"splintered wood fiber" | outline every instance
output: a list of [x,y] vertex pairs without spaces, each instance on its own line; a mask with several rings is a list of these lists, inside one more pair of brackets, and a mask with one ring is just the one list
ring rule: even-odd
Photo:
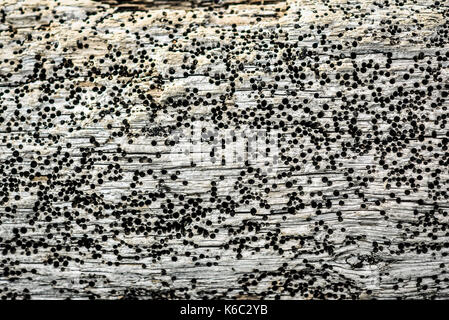
[[0,299],[449,299],[449,151],[448,110],[449,74],[449,3],[444,0],[295,0],[279,1],[209,0],[184,1],[0,0]]

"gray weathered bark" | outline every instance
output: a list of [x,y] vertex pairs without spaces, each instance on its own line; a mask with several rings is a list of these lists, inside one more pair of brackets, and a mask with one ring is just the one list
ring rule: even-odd
[[[449,7],[446,2],[422,0],[398,2],[358,1],[269,1],[249,3],[242,1],[30,1],[0,0],[0,251],[0,294],[4,299],[123,298],[273,298],[292,299],[447,298],[449,294],[447,267],[449,261],[447,116]],[[256,162],[243,146],[224,150],[223,159],[210,160],[210,134],[201,140],[194,131],[203,128],[228,139],[230,132],[260,133],[272,139],[269,155]]]

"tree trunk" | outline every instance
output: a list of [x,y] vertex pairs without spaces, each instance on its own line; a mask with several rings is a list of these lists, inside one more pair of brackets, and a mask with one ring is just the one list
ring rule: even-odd
[[209,0],[181,1],[44,1],[0,0],[0,296],[4,299],[127,298],[340,299],[448,298],[449,229],[448,220],[448,134],[447,125],[449,7],[445,1],[276,1]]

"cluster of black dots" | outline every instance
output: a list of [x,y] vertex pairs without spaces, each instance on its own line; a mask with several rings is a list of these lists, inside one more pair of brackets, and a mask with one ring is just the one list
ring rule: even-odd
[[[449,90],[449,7],[441,1],[382,0],[337,2],[326,0],[314,2],[291,1],[248,6],[227,6],[226,1],[186,11],[182,10],[105,5],[100,2],[87,3],[48,1],[33,5],[9,4],[0,10],[0,299],[72,298],[177,299],[187,298],[336,299],[393,298],[440,298],[449,297],[449,214],[448,94]],[[171,133],[192,130],[193,122],[218,132],[233,129],[274,131],[279,152],[276,170],[265,171],[247,161],[238,166],[219,162],[209,167],[194,163],[176,166],[168,160],[177,142]]]

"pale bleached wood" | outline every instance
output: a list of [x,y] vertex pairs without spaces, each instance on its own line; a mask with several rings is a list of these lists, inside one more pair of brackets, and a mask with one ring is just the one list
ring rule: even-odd
[[[330,136],[336,136],[333,117],[343,117],[341,91],[348,100],[366,94],[367,107],[374,112],[389,111],[376,103],[367,87],[351,88],[335,80],[336,74],[350,73],[371,60],[380,66],[378,71],[390,72],[397,83],[390,85],[387,78],[374,81],[373,86],[382,88],[382,97],[392,97],[398,86],[412,91],[414,81],[422,82],[424,73],[419,67],[432,67],[440,73],[427,81],[438,92],[436,86],[448,84],[448,62],[436,60],[436,50],[444,57],[448,50],[447,33],[448,5],[443,1],[433,6],[427,1],[405,1],[402,7],[392,0],[388,6],[376,1],[281,1],[227,6],[229,0],[213,6],[224,14],[215,16],[205,0],[187,11],[170,4],[148,1],[116,5],[113,1],[26,1],[0,0],[0,94],[0,116],[9,120],[19,108],[27,120],[8,125],[0,123],[0,186],[6,199],[0,205],[0,248],[4,253],[0,267],[0,295],[4,298],[61,299],[110,298],[280,298],[284,299],[341,298],[370,299],[449,298],[447,267],[447,200],[442,196],[431,200],[427,183],[434,180],[421,164],[423,179],[415,193],[404,195],[406,185],[386,187],[388,172],[379,163],[381,152],[371,147],[362,156],[356,147],[335,162],[336,168],[314,167],[312,157],[326,154],[307,136],[299,143],[314,150],[300,170],[289,173],[290,167],[282,163],[274,167],[265,186],[249,185],[247,175],[240,182],[271,207],[261,209],[259,199],[240,204],[233,216],[217,209],[217,201],[246,201],[235,187],[244,166],[241,162],[224,166],[209,163],[193,167],[181,157],[175,158],[164,134],[172,132],[181,109],[187,113],[187,121],[212,129],[211,106],[176,107],[170,99],[179,100],[188,88],[196,88],[203,99],[209,92],[217,101],[229,88],[229,81],[217,86],[208,82],[216,73],[230,75],[222,55],[236,68],[242,63],[241,79],[235,80],[235,92],[228,104],[230,111],[258,105],[249,78],[278,86],[275,93],[265,92],[268,102],[279,105],[285,96],[294,101],[309,100],[316,115],[325,102],[330,105],[320,122]],[[425,125],[424,141],[409,141],[401,158],[392,153],[385,158],[391,168],[405,169],[411,158],[410,149],[433,144],[433,151],[421,150],[419,156],[440,170],[441,191],[447,191],[448,168],[431,157],[438,152],[447,161],[447,150],[440,145],[448,130],[434,121],[447,113],[447,100],[432,108],[435,98],[423,98],[422,110],[413,110],[418,122]],[[179,196],[203,201],[200,205],[208,214],[191,223],[210,232],[218,229],[215,240],[187,232],[177,239],[177,231],[125,232],[122,218],[141,218],[153,228],[170,220],[162,207],[170,199],[179,211],[187,201],[178,202]],[[289,52],[278,43],[289,44],[296,55],[304,56],[306,80],[294,98],[283,85],[291,85],[290,78],[275,80],[276,68],[287,68],[288,57],[283,65],[260,68],[257,53],[275,62]],[[64,58],[80,68],[73,75],[58,71],[54,84],[63,81],[64,87],[46,97],[44,86],[52,82],[31,76],[36,63],[44,63],[48,77]],[[347,109],[349,117],[356,116],[362,139],[372,140],[372,115]],[[29,170],[32,159],[40,163],[32,179],[12,172],[13,148],[24,158],[19,171]],[[287,212],[290,190],[284,184],[292,180],[305,206],[293,215]],[[329,145],[330,155],[342,152],[341,141],[355,142],[345,121],[339,119],[342,139]],[[43,97],[52,98],[61,115],[48,126],[40,113],[47,104]],[[311,205],[317,192],[322,192],[334,205],[319,216]],[[111,175],[119,179],[91,187],[98,175],[117,163],[121,168]],[[35,251],[22,249],[13,229],[27,227],[20,243],[46,243]],[[152,60],[122,63],[120,59],[145,48]],[[129,72],[106,77],[87,73],[94,68],[105,75],[110,67],[127,67]],[[328,44],[314,48],[324,34],[331,44],[342,45],[338,53],[323,50]],[[50,209],[69,213],[73,220],[63,216],[46,222],[44,211]],[[258,31],[264,40],[250,41],[238,38],[245,31]],[[402,32],[388,36],[380,29],[392,27],[384,22],[393,19]],[[152,199],[151,204],[136,207],[125,205],[122,196],[142,201]],[[135,170],[156,172],[139,179],[135,188],[130,187]],[[206,52],[194,56],[194,41],[203,41]],[[161,108],[146,106],[140,94],[149,95]],[[378,129],[386,137],[392,124],[379,120]],[[291,122],[282,133],[289,140],[298,125]],[[71,155],[60,171],[52,171],[67,151]],[[52,265],[60,257],[72,257],[67,267]],[[179,175],[175,182],[159,173],[162,168]],[[295,292],[292,297],[284,287],[308,287],[307,292]],[[332,82],[320,86],[318,73],[327,73]],[[81,98],[78,105],[65,101],[72,91]],[[299,121],[309,118],[301,109],[290,113]],[[85,247],[80,241],[84,236],[102,248]],[[246,242],[238,257],[239,241],[256,235],[259,239]],[[302,149],[283,150],[286,156],[299,157]],[[185,76],[180,66],[195,66],[194,72]],[[263,189],[277,182],[278,188],[265,195]],[[27,86],[26,94],[18,97],[13,90]],[[403,76],[411,66],[416,70],[408,81]],[[147,73],[131,74],[142,63]],[[123,54],[111,62],[112,48]],[[325,61],[342,61],[340,66],[331,68]],[[406,119],[411,111],[404,108],[398,115]],[[217,181],[216,195],[211,193],[211,181]],[[93,92],[94,86],[107,88],[103,93]],[[323,176],[334,182],[331,187],[322,182]],[[385,69],[390,52],[393,67]],[[414,224],[427,218],[435,224]],[[272,236],[283,253],[273,249]],[[390,193],[400,195],[402,201],[397,203]],[[256,116],[263,116],[267,111],[255,109]],[[409,245],[398,255],[401,242]],[[384,251],[373,251],[375,241]],[[142,37],[144,26],[151,38]],[[328,25],[321,34],[316,27]],[[165,198],[151,199],[161,192]],[[338,221],[337,211],[342,213],[343,221]],[[257,280],[257,285],[245,285],[249,281]],[[348,175],[354,178],[352,186],[347,180]],[[427,245],[427,252],[415,251]],[[299,41],[298,36],[314,35]],[[113,115],[104,113],[113,106]],[[405,171],[406,178],[417,174]],[[413,61],[421,53],[425,59]],[[357,76],[369,82],[362,72]],[[281,139],[280,148],[289,145]],[[332,236],[324,228],[333,228]],[[442,250],[430,249],[441,244]],[[363,185],[363,178],[373,180]],[[68,191],[75,181],[75,191]],[[301,278],[292,277],[296,270]],[[94,259],[93,252],[103,256]]]

